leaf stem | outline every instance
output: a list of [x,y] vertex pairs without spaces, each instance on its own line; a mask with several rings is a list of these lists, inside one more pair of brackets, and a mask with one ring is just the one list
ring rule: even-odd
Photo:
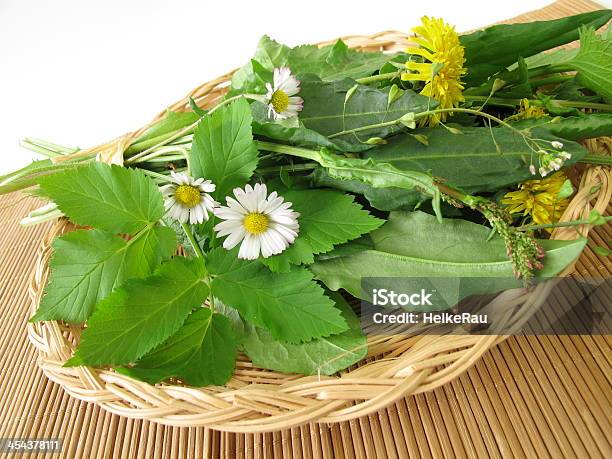
[[577,162],[581,163],[597,165],[612,166],[612,156],[596,155],[586,155]]
[[[485,112],[477,110],[464,108],[447,108],[445,109],[435,109],[414,114],[414,120],[417,121],[432,115],[443,113],[450,113],[455,112],[471,114],[484,117],[497,123],[524,137],[526,135],[521,131],[512,126],[503,120]],[[377,128],[391,126],[400,123],[401,118],[386,122],[379,123],[342,131],[336,133],[328,136],[330,139],[336,137],[340,136]]]
[[574,75],[556,75],[550,77],[533,80],[530,80],[529,83],[533,89],[535,88],[551,84],[555,84],[560,83],[574,79]]
[[[576,220],[565,222],[553,223],[549,224],[531,225],[526,225],[516,228],[520,231],[529,231],[542,229],[562,227],[570,227],[584,225],[594,225],[591,221],[587,219],[580,220]],[[612,220],[612,216],[601,217],[607,222]]]
[[171,182],[170,178],[163,174],[146,169],[142,168],[139,168],[144,174],[161,181],[165,183],[167,183]]
[[360,84],[369,84],[375,82],[387,80],[396,78],[396,77],[400,76],[401,72],[402,71],[398,71],[379,74],[367,77],[358,78],[355,81]]
[[260,173],[269,173],[278,172],[284,169],[290,172],[311,170],[316,168],[320,165],[318,163],[308,162],[310,163],[292,164],[286,164],[281,166],[277,166],[267,167],[256,169]]
[[[165,145],[187,134],[192,134],[201,119],[200,117],[197,121],[181,129],[142,142],[138,142],[131,145],[126,149],[126,153],[137,152],[137,154],[125,160],[132,162],[149,154],[157,148]],[[207,112],[208,116],[218,109],[240,98],[243,98],[255,100],[262,100],[263,96],[258,94],[240,94],[221,101],[217,105]]]
[[191,230],[187,224],[188,223],[183,223],[181,222],[180,224],[185,234],[193,248],[194,252],[195,252],[197,257],[200,258],[204,259],[205,258],[203,253],[199,245],[195,239]]
[[[591,102],[585,102],[565,100],[552,100],[553,103],[561,107],[578,108],[585,108],[594,109],[602,111],[612,111],[612,104],[595,103]],[[465,101],[476,101],[480,102],[487,101],[488,104],[505,107],[519,106],[521,102],[521,99],[502,98],[498,98],[475,95],[465,95]],[[530,105],[543,106],[544,104],[540,99],[528,99]]]
[[303,148],[295,147],[287,145],[261,141],[256,142],[258,149],[279,153],[289,154],[289,155],[311,160],[318,162],[320,159],[320,154],[316,151]]

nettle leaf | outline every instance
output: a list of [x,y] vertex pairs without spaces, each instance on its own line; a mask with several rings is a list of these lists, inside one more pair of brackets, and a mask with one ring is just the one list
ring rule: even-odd
[[237,351],[238,342],[229,319],[221,314],[213,313],[207,308],[200,308],[188,316],[181,328],[165,342],[148,353],[133,366],[128,368],[120,368],[121,372],[149,383],[154,384],[171,377],[179,378],[186,383],[193,386],[222,385],[228,381],[233,373]]
[[[506,254],[506,246],[499,236],[487,241],[490,228],[460,219],[443,219],[441,224],[431,215],[421,212],[392,212],[387,223],[370,234],[375,248],[344,256],[316,262],[309,267],[326,286],[333,290],[344,289],[353,295],[368,300],[369,296],[362,291],[362,279],[372,277],[406,277],[406,292],[412,287],[407,284],[415,277],[417,284],[425,278],[461,278],[466,285],[464,294],[495,292],[503,288],[521,288],[522,281],[514,278],[512,264]],[[538,242],[545,248],[544,269],[536,272],[536,276],[545,278],[555,276],[578,257],[586,243],[585,238],[569,241],[542,240]],[[469,278],[475,278],[472,285]]]
[[333,299],[340,310],[349,327],[346,331],[326,337],[314,339],[305,343],[295,344],[275,340],[269,331],[243,321],[236,310],[223,305],[217,304],[217,309],[227,316],[231,321],[238,336],[242,348],[256,366],[264,368],[290,373],[331,375],[363,359],[367,353],[367,341],[361,330],[360,322],[348,303],[338,293],[332,292],[328,295]]
[[251,127],[252,119],[250,107],[247,101],[242,98],[226,106],[222,107],[213,113],[202,118],[195,131],[190,156],[191,173],[195,177],[203,177],[212,181],[217,185],[213,196],[219,199],[229,194],[233,188],[244,185],[250,178],[257,165],[258,159],[258,153],[252,136]]
[[605,37],[597,35],[594,28],[589,28],[583,27],[580,32],[581,47],[575,58],[568,63],[579,71],[575,80],[581,84],[602,96],[608,101],[612,101],[612,37],[607,36]]
[[71,323],[81,323],[87,320],[98,302],[109,295],[113,288],[123,283],[128,278],[148,276],[165,259],[171,256],[176,246],[175,234],[171,229],[162,227],[150,227],[129,241],[100,230],[80,230],[69,233],[56,239],[53,244],[54,253],[50,262],[51,274],[38,310],[30,321],[53,320],[61,320]]
[[325,296],[322,288],[312,280],[312,274],[305,269],[295,267],[289,272],[280,274],[272,272],[258,261],[245,261],[236,257],[237,250],[229,251],[218,248],[209,253],[207,264],[209,271],[213,276],[212,287],[212,294],[228,305],[238,310],[245,319],[255,325],[268,329],[274,338],[295,343],[306,341],[311,339],[345,331],[347,327],[345,320],[329,298]]
[[143,279],[131,279],[98,304],[83,333],[75,355],[66,362],[66,366],[90,365],[90,366],[127,364],[135,361],[177,332],[191,311],[201,305],[209,293],[208,286],[203,281],[205,270],[203,263],[198,259],[189,260],[182,257],[177,257],[162,265],[153,275]]
[[396,55],[379,52],[364,52],[351,49],[339,39],[335,44],[322,47],[314,45],[301,45],[292,49],[265,36],[260,40],[253,59],[233,75],[231,84],[232,94],[247,92],[262,93],[266,82],[272,82],[272,72],[274,68],[285,66],[289,67],[294,74],[313,74],[326,81],[339,80],[343,78],[358,78],[368,76],[380,69],[385,63],[393,59]]
[[384,221],[372,216],[353,200],[353,196],[330,190],[295,190],[282,193],[287,202],[292,202],[294,210],[300,213],[298,220],[300,227],[298,238],[289,248],[282,253],[262,260],[268,267],[274,271],[286,272],[290,270],[290,264],[309,264],[314,261],[313,254],[319,254],[327,252],[333,249],[334,245],[341,244],[367,233],[379,227]]
[[42,194],[55,202],[61,211],[77,225],[94,227],[116,233],[134,233],[158,221],[164,214],[163,198],[154,182],[139,170],[93,162],[88,165],[41,178],[38,180]]
[[[340,81],[326,82],[313,78],[303,79],[300,95],[304,98],[304,106],[299,118],[306,128],[316,131],[328,137],[339,133],[343,131],[400,119],[404,115],[411,112],[418,113],[435,108],[438,104],[434,100],[409,90],[404,91],[402,95],[389,104],[389,88],[381,89],[363,85],[358,85],[355,90],[355,80],[345,79]],[[397,123],[393,125],[370,129],[362,132],[342,135],[332,138],[333,142],[341,146],[345,145],[362,144],[372,137],[384,138],[402,129],[401,124]],[[353,91],[351,97],[346,101],[347,91]]]

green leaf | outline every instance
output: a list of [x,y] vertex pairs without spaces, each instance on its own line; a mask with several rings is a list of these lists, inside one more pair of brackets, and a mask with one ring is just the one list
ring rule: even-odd
[[162,265],[153,275],[143,279],[130,280],[98,304],[83,333],[76,354],[64,365],[69,366],[89,365],[90,366],[127,364],[133,362],[174,334],[181,326],[191,311],[201,305],[209,293],[208,286],[203,281],[205,269],[201,260],[177,257]]
[[612,37],[605,38],[596,34],[595,29],[585,27],[580,30],[580,36],[581,46],[579,51],[575,58],[568,63],[579,71],[576,77],[577,82],[594,91],[605,98],[608,102],[612,101]]
[[558,195],[557,193],[557,198],[562,199],[567,198],[573,194],[574,193],[574,189],[570,180],[566,179],[559,190]]
[[330,299],[325,296],[322,288],[312,280],[312,273],[302,268],[294,267],[290,272],[280,274],[271,272],[258,261],[245,261],[237,258],[236,250],[229,252],[221,248],[211,251],[207,260],[209,272],[213,275],[212,288],[213,295],[228,305],[238,310],[245,319],[253,324],[270,330],[274,338],[294,343],[345,331],[347,327],[345,321]]
[[427,173],[409,170],[401,170],[386,162],[376,161],[372,158],[362,159],[343,157],[321,150],[319,163],[326,169],[326,171],[332,179],[360,182],[374,189],[388,189],[397,188],[421,193],[428,198],[432,199],[432,206],[437,217],[441,220],[441,194],[432,176]]
[[372,147],[371,145],[358,143],[353,144],[341,141],[337,143],[329,139],[323,135],[311,129],[304,127],[302,123],[297,126],[287,126],[269,120],[267,114],[267,109],[265,105],[259,102],[255,102],[251,105],[254,119],[252,125],[253,133],[258,136],[265,137],[269,139],[278,140],[297,146],[320,148],[324,147],[339,151],[354,152],[364,151]]
[[[355,86],[355,80],[345,79],[340,81],[326,82],[316,79],[311,78],[302,80],[302,88],[300,94],[304,100],[304,106],[299,118],[306,128],[313,130],[328,137],[339,133],[343,131],[400,119],[407,113],[418,113],[434,108],[438,104],[433,100],[409,90],[405,91],[389,105],[389,94],[390,88],[380,89],[363,85],[359,85],[349,100],[345,103],[346,93]],[[384,138],[402,129],[398,123],[393,125],[369,129],[357,134],[347,134],[333,138],[334,143],[341,146],[360,144],[372,137],[379,137]]]
[[606,224],[606,219],[595,209],[594,209],[590,211],[588,218],[590,224],[593,225],[602,225]]
[[258,159],[258,153],[252,136],[251,127],[252,118],[250,107],[247,101],[241,98],[227,106],[222,107],[211,114],[204,117],[198,125],[194,134],[190,158],[191,173],[195,177],[203,177],[212,181],[217,185],[213,196],[219,199],[229,194],[233,188],[243,186],[251,177],[257,165]]
[[528,23],[504,24],[492,26],[485,29],[461,36],[460,40],[465,49],[466,66],[468,73],[465,79],[468,86],[473,86],[482,83],[490,76],[516,62],[520,56],[525,58],[575,40],[579,37],[578,28],[583,25],[588,25],[598,28],[607,23],[612,17],[612,10],[600,10],[549,21],[536,21]]
[[[428,128],[417,131],[428,136],[429,145],[423,145],[411,136],[398,136],[391,139],[387,145],[377,146],[363,153],[363,157],[389,164],[403,171],[418,171],[442,178],[453,185],[469,193],[490,192],[525,180],[532,177],[528,169],[532,152],[523,139],[505,127],[491,129],[484,127],[469,128],[465,126],[462,130],[463,135],[457,136],[443,129]],[[584,156],[587,152],[581,145],[567,140],[563,148],[573,156],[566,164],[573,164]],[[549,141],[558,140],[558,136],[549,134],[547,125],[547,129],[531,128],[531,135],[536,138]],[[497,152],[499,147],[501,155]],[[538,161],[534,156],[533,161]]]
[[396,187],[379,188],[375,188],[363,182],[357,180],[343,179],[336,179],[330,176],[326,169],[322,168],[317,168],[309,177],[313,185],[319,187],[329,187],[362,195],[367,199],[371,206],[382,211],[401,210],[412,210],[420,203],[427,200],[427,196],[415,189],[404,189]]
[[290,48],[264,36],[259,42],[255,55],[251,61],[236,72],[232,78],[231,94],[248,92],[257,93],[265,92],[265,82],[272,82],[272,72],[274,68],[285,66],[289,67],[294,74],[313,74],[326,81],[339,80],[343,78],[358,78],[371,75],[387,62],[392,60],[394,56],[380,52],[365,52],[353,50],[340,40],[333,45],[321,47],[313,45],[306,45]]
[[378,52],[364,52],[350,49],[342,40],[338,40],[334,45],[319,47],[315,45],[305,45],[294,48],[288,54],[287,63],[290,69],[296,74],[313,74],[325,81],[332,81],[347,78],[355,79],[371,75],[394,56]]
[[188,126],[198,121],[201,115],[192,111],[178,112],[167,110],[165,116],[150,127],[141,135],[133,141],[133,144],[143,142],[172,133],[180,129]]
[[[388,223],[370,234],[374,244],[374,249],[346,256],[316,262],[309,267],[328,288],[335,290],[343,288],[356,297],[362,297],[361,280],[368,277],[445,278],[496,278],[489,284],[473,286],[483,293],[490,289],[497,291],[501,281],[505,288],[519,287],[523,284],[518,279],[514,285],[512,262],[507,258],[505,243],[497,236],[487,242],[489,228],[460,219],[444,219],[440,225],[433,216],[420,212],[391,212]],[[584,238],[571,241],[539,240],[545,250],[544,269],[535,273],[540,277],[554,277],[578,257],[587,242]]]
[[570,140],[577,141],[592,138],[608,136],[612,136],[612,114],[608,113],[589,113],[578,116],[560,117],[554,118],[546,117],[535,119],[530,119],[522,120],[513,124],[516,128],[535,127],[540,127],[549,131],[551,135]]
[[164,215],[164,208],[162,196],[154,182],[139,170],[93,162],[88,165],[41,178],[38,180],[43,195],[54,201],[62,212],[69,217],[71,221],[80,226],[90,226],[116,233],[128,233],[133,234],[148,225],[152,225]]
[[229,319],[206,308],[199,308],[188,317],[182,327],[166,341],[141,358],[134,366],[120,369],[122,373],[153,384],[172,377],[178,378],[191,386],[224,385],[230,378],[234,369],[238,343]]
[[294,244],[282,253],[262,260],[269,267],[274,271],[288,272],[291,264],[308,264],[314,262],[313,255],[327,252],[333,249],[334,245],[341,244],[367,233],[379,227],[384,221],[372,216],[353,200],[352,196],[330,190],[296,190],[283,193],[285,200],[293,203],[293,209],[300,213],[299,222],[300,228],[298,237]]
[[316,374],[331,375],[363,359],[367,353],[367,341],[361,330],[360,321],[346,301],[337,293],[332,292],[329,296],[335,301],[350,328],[346,332],[316,339],[300,344],[293,344],[275,340],[269,331],[263,328],[257,327],[243,321],[235,309],[222,305],[216,306],[226,315],[230,318],[238,335],[242,347],[253,363],[259,367],[287,373],[296,373],[309,375]]
[[100,230],[80,230],[69,233],[56,239],[53,244],[54,253],[50,262],[51,274],[38,310],[30,321],[53,320],[61,320],[71,323],[82,323],[86,321],[99,301],[108,296],[114,287],[121,285],[127,278],[144,277],[152,273],[163,260],[171,256],[176,246],[176,239],[173,231],[163,227],[148,228],[129,241]]

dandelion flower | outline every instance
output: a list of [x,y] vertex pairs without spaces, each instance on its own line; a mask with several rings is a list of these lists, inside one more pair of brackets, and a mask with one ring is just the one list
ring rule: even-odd
[[506,194],[502,199],[502,204],[506,205],[509,213],[521,213],[525,216],[530,216],[532,220],[535,224],[548,224],[557,222],[567,207],[569,200],[566,198],[559,198],[559,193],[563,184],[566,180],[566,175],[562,172],[557,172],[549,177],[541,180],[529,180],[520,184],[518,190]]
[[295,94],[299,93],[299,86],[300,82],[292,75],[290,69],[286,67],[282,67],[274,69],[273,78],[273,85],[269,83],[266,84],[267,91],[266,98],[266,102],[268,105],[268,116],[272,117],[276,120],[280,120],[297,116],[303,105],[303,99]]
[[[409,54],[421,56],[427,61],[422,63],[410,61],[406,62],[407,69],[411,71],[402,74],[402,81],[424,81],[425,85],[420,93],[439,101],[439,108],[446,109],[456,107],[464,100],[462,93],[464,87],[460,79],[466,72],[464,66],[464,49],[454,28],[441,19],[424,16],[421,20],[421,25],[411,30],[418,35],[412,40],[421,46],[419,48],[410,47],[406,50]],[[429,117],[429,124],[433,126],[446,120],[448,113],[441,113]]]
[[215,190],[215,185],[209,180],[205,180],[202,178],[195,179],[184,173],[177,173],[171,172],[171,179],[172,183],[162,186],[161,191],[165,198],[164,204],[165,204],[166,213],[169,217],[182,223],[198,224],[209,219],[209,213],[213,212],[214,207],[218,204],[209,194]]
[[227,206],[222,206],[215,209],[215,215],[224,221],[218,224],[214,228],[219,237],[228,236],[223,243],[223,247],[229,251],[241,242],[238,257],[251,260],[259,258],[260,253],[265,258],[283,252],[289,245],[293,243],[299,231],[299,225],[297,220],[299,213],[292,211],[292,202],[285,202],[283,197],[278,196],[276,192],[272,192],[268,197],[266,185],[262,184],[255,184],[255,186],[246,185],[244,189],[236,188],[233,192],[236,199],[229,196],[226,199]]
[[512,120],[535,119],[547,116],[546,110],[540,106],[536,105],[532,105],[528,99],[525,98],[520,100],[520,106],[518,112],[507,119]]

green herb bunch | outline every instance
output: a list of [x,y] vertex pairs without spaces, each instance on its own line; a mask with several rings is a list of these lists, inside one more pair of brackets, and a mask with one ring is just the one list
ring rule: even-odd
[[[369,277],[419,277],[530,278],[556,276],[582,251],[586,240],[553,241],[542,231],[558,224],[536,225],[507,211],[499,197],[528,179],[540,179],[579,162],[610,165],[610,157],[589,155],[578,141],[612,134],[612,37],[608,30],[595,32],[612,18],[612,12],[604,10],[552,21],[497,26],[460,36],[440,20],[425,19],[417,30],[419,47],[395,54],[351,51],[342,41],[326,47],[304,46],[289,48],[264,36],[252,60],[234,74],[227,95],[213,107],[202,108],[195,99],[181,112],[171,112],[112,156],[117,165],[104,164],[96,151],[85,152],[27,138],[24,145],[50,158],[1,178],[1,193],[32,187],[50,203],[24,219],[28,225],[65,215],[78,229],[54,240],[50,279],[33,321],[57,320],[84,326],[78,348],[66,364],[107,367],[151,383],[171,380],[197,386],[225,384],[232,376],[238,353],[246,354],[255,365],[279,371],[307,374],[334,374],[367,356],[367,342],[347,296],[366,299],[360,280]],[[580,37],[581,47],[574,50],[548,51]],[[574,193],[569,180],[558,194],[563,200]],[[603,224],[610,218],[594,214],[588,223]],[[439,40],[428,40],[430,30],[437,31]]]

